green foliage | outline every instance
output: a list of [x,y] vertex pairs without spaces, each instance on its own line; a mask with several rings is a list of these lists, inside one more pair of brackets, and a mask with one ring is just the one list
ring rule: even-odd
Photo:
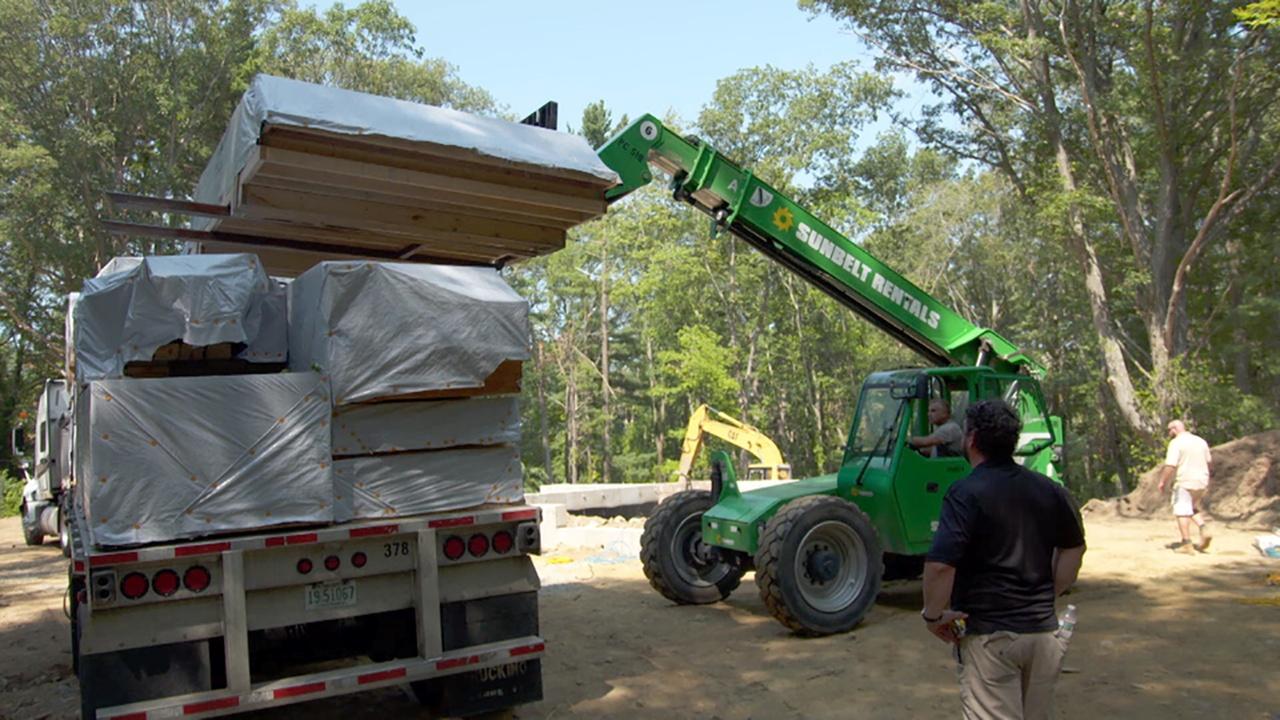
[[19,514],[21,510],[22,500],[22,489],[23,483],[21,479],[12,475],[6,470],[0,468],[0,486],[3,490],[3,502],[0,506],[0,517],[7,517]]
[[1280,26],[1280,0],[1259,0],[1233,10],[1237,19],[1252,27],[1275,27]]

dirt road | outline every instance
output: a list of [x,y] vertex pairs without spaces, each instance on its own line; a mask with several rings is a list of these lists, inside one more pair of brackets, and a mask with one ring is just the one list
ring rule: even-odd
[[[813,640],[794,639],[768,616],[749,577],[729,602],[709,607],[673,607],[649,589],[636,561],[598,549],[554,550],[538,561],[543,580],[542,621],[549,648],[545,666],[545,701],[520,709],[518,718],[786,719],[791,718],[955,718],[958,698],[947,648],[926,633],[919,618],[919,581],[891,583],[864,624],[852,634]],[[1202,718],[1274,720],[1280,716],[1280,588],[1266,585],[1268,574],[1280,572],[1280,562],[1263,559],[1249,545],[1253,533],[1220,528],[1211,555],[1181,557],[1161,548],[1172,532],[1172,523],[1109,518],[1087,520],[1090,548],[1081,580],[1071,599],[1080,607],[1080,621],[1058,692],[1058,717],[1084,720]],[[0,718],[74,718],[77,704],[62,608],[65,567],[56,547],[23,548],[16,517],[0,522]],[[349,719],[353,717],[425,717],[404,692],[388,690],[257,713],[253,718]]]

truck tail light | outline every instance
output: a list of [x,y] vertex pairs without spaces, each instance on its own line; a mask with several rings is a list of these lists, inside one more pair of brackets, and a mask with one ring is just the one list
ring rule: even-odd
[[510,532],[502,529],[494,534],[492,540],[492,547],[495,552],[499,554],[507,554],[514,546],[514,539]]
[[297,563],[296,568],[298,573],[305,575],[310,573],[313,568],[313,564],[311,560],[307,558],[302,558]]
[[443,548],[444,555],[451,560],[458,560],[463,556],[467,549],[466,544],[460,536],[451,536],[445,540]]
[[330,555],[325,558],[324,563],[325,569],[332,572],[338,570],[340,566],[340,559],[335,555]]
[[472,556],[479,557],[485,554],[489,548],[489,541],[488,536],[478,533],[471,536],[468,541],[468,550]]
[[135,600],[145,595],[149,588],[149,583],[146,576],[139,572],[131,572],[124,577],[121,582],[120,587],[121,594],[126,598],[131,600]]
[[351,564],[356,568],[363,568],[367,562],[367,555],[363,552],[357,551],[352,555]]
[[189,591],[197,593],[201,592],[207,589],[211,583],[211,576],[209,570],[202,566],[193,566],[184,573],[183,584]]
[[174,570],[169,569],[165,569],[155,573],[152,579],[151,585],[154,591],[159,595],[163,597],[168,597],[176,593],[180,586],[180,579],[178,575]]

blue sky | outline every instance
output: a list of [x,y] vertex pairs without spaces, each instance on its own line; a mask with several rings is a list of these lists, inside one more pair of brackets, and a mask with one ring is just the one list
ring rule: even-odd
[[[429,56],[440,57],[457,67],[461,80],[484,88],[513,113],[527,115],[549,99],[559,102],[560,127],[578,126],[584,106],[602,98],[616,119],[648,112],[661,115],[670,110],[690,122],[711,97],[716,81],[742,68],[766,65],[795,70],[811,63],[822,68],[845,60],[858,60],[863,69],[872,70],[872,56],[856,37],[829,16],[810,17],[789,0],[698,1],[655,0],[627,3],[575,0],[521,2],[514,0],[443,0],[436,2],[395,0],[398,9],[417,26],[419,43]],[[920,105],[919,90],[902,102],[907,112]]]

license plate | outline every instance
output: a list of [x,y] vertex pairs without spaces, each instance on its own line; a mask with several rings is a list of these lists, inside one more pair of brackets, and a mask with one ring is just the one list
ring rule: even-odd
[[354,606],[357,602],[357,594],[355,581],[351,580],[334,581],[311,584],[305,588],[305,609],[309,611],[333,608]]

